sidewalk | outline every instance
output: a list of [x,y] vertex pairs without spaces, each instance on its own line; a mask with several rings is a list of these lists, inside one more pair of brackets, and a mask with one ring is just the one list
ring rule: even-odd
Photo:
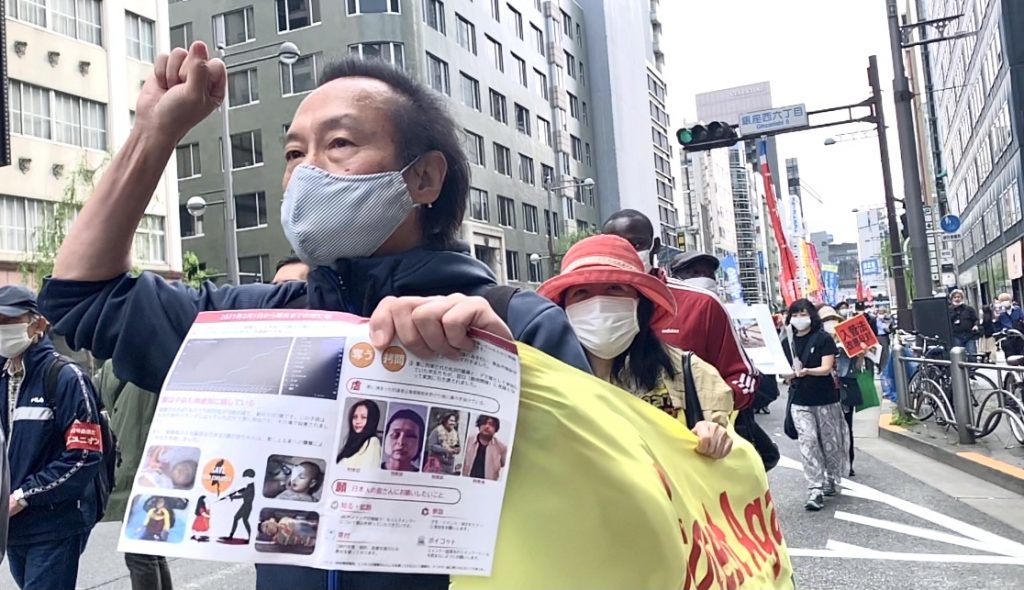
[[878,418],[878,434],[880,438],[890,441],[991,483],[1018,494],[1024,494],[1024,448],[1018,446],[1006,426],[1001,424],[995,432],[984,438],[979,438],[974,445],[960,445],[954,428],[943,428],[930,421],[907,426],[891,425],[891,405],[886,401]]

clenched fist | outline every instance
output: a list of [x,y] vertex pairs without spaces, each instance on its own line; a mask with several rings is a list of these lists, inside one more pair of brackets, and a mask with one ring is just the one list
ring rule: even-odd
[[209,51],[205,43],[196,41],[188,51],[178,47],[169,54],[160,54],[156,60],[153,74],[144,84],[136,106],[136,125],[141,131],[170,137],[176,143],[193,127],[215,110],[224,101],[227,77],[225,64],[219,59],[210,59]]

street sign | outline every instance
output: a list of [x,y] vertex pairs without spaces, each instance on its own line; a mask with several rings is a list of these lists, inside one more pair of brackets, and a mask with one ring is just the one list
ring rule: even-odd
[[804,127],[808,126],[808,115],[804,104],[783,107],[766,109],[742,114],[740,118],[740,132],[742,136],[753,136],[769,131],[774,131]]
[[951,234],[957,232],[961,225],[961,221],[959,217],[954,215],[946,215],[941,218],[940,225],[943,231]]
[[954,256],[952,249],[943,249],[940,253],[940,259],[943,264],[948,264],[953,263]]
[[861,275],[875,275],[880,274],[880,266],[878,258],[871,258],[861,262]]
[[955,273],[942,273],[942,285],[948,287],[952,287],[956,285],[956,280],[957,278]]

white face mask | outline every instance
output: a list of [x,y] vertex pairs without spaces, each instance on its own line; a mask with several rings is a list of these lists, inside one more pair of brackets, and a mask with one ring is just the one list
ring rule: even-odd
[[33,342],[27,333],[28,324],[18,323],[19,324],[0,325],[0,357],[11,359],[19,356],[25,352]]
[[692,277],[683,281],[684,284],[700,288],[717,293],[718,289],[717,281],[713,279],[705,277]]
[[581,302],[570,305],[565,309],[571,326],[584,348],[601,359],[614,359],[627,350],[639,333],[639,326],[637,316],[638,300],[632,298],[601,296],[596,296]]
[[792,327],[798,331],[802,331],[808,329],[811,325],[811,319],[808,317],[800,316],[790,318],[790,323]]
[[[829,320],[824,322],[823,323],[823,329],[830,334],[834,334],[838,322],[835,320]],[[794,320],[803,318],[793,318]],[[809,318],[808,320],[808,326],[809,324]]]

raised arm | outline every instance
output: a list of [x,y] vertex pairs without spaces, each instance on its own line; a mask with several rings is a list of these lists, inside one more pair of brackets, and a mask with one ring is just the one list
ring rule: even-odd
[[130,255],[134,234],[175,146],[187,132],[217,108],[225,96],[226,72],[224,64],[218,59],[211,60],[205,43],[195,42],[188,51],[178,48],[157,58],[153,73],[143,86],[136,108],[137,118],[128,140],[113,158],[92,196],[88,199],[62,245],[54,264],[53,278],[82,281],[107,281],[131,269]]

